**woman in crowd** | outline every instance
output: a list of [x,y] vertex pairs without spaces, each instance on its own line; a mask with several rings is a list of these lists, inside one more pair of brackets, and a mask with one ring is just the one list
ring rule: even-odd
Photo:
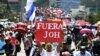
[[43,46],[38,42],[37,43],[39,47],[40,55],[43,56],[59,56],[60,54],[60,49],[62,45],[60,42],[55,50],[51,49],[53,48],[52,43],[46,43],[45,48],[44,50]]

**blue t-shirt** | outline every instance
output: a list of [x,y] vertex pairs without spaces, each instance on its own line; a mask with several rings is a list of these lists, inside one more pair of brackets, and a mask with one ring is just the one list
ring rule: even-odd
[[5,44],[6,44],[4,40],[0,40],[0,53],[5,53],[5,51],[6,50],[2,49]]

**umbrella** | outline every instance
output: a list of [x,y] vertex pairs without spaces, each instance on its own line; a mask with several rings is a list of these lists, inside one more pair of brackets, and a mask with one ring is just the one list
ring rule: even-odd
[[20,27],[19,27],[14,30],[22,33],[26,33],[28,31],[24,28]]
[[20,22],[18,24],[17,22],[17,27],[20,27],[27,28],[27,24]]
[[92,25],[88,22],[85,22],[86,26],[90,26]]
[[63,25],[66,26],[70,25],[71,21],[70,23],[70,20],[66,19],[63,20]]
[[61,19],[55,18],[51,19],[48,19],[48,21],[61,21]]
[[82,34],[87,33],[91,33],[92,31],[90,29],[86,28],[83,29],[82,30],[81,28],[80,33],[84,33]]
[[17,25],[24,25],[24,23],[20,22],[18,22]]
[[16,24],[18,25],[27,25],[24,23],[20,22],[18,23]]
[[86,24],[87,23],[83,20],[77,20],[76,23],[77,26],[85,26]]

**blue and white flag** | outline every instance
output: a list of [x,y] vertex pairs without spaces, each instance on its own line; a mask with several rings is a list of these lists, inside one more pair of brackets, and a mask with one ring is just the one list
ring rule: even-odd
[[35,7],[33,2],[35,1],[33,0],[27,0],[26,7],[25,6],[26,14],[26,20],[29,21],[33,21],[35,17],[35,15],[36,7]]

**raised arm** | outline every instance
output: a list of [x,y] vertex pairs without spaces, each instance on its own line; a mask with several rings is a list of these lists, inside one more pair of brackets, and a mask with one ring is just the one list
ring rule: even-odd
[[39,48],[40,54],[42,52],[43,48],[41,44],[39,43],[41,42],[37,42],[37,44]]
[[57,50],[58,54],[60,52],[62,45],[61,41],[59,44],[58,42]]

